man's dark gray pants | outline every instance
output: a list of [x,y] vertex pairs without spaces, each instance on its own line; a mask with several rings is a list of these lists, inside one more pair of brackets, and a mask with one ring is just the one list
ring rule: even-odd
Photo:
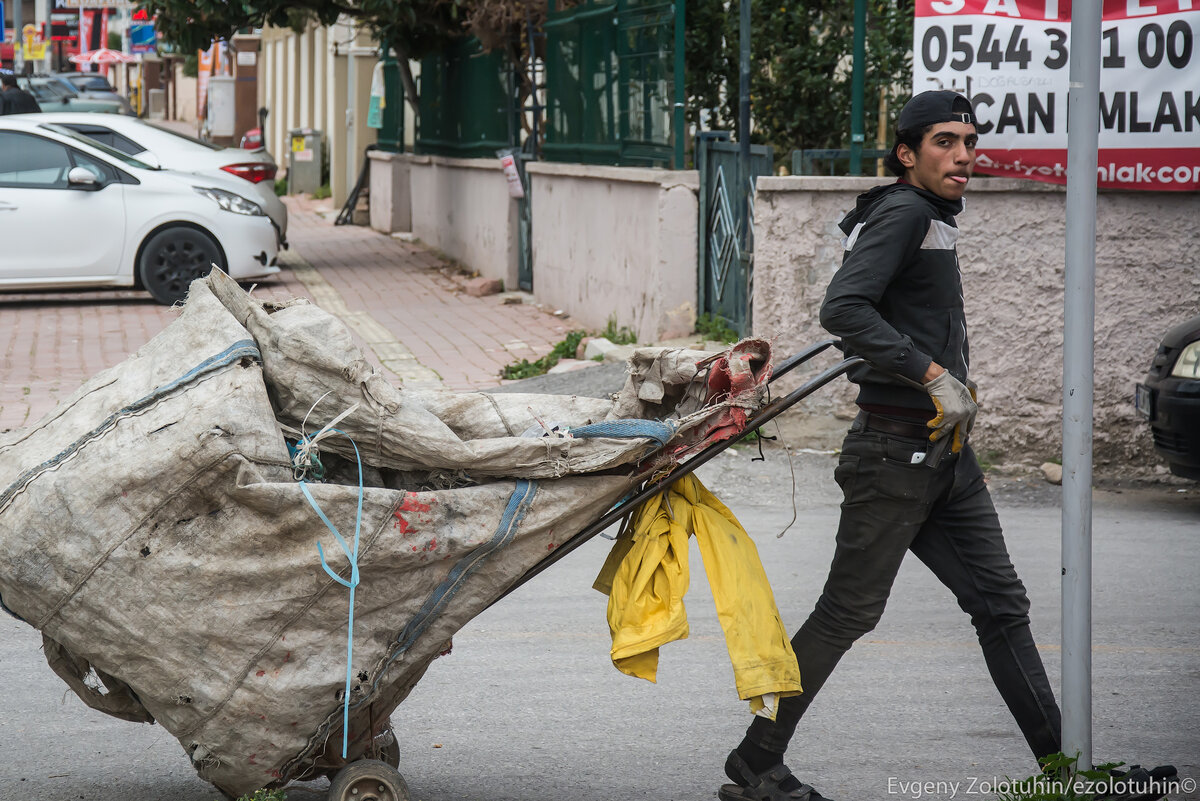
[[749,741],[772,752],[783,754],[803,714],[838,662],[855,641],[877,626],[904,555],[910,549],[953,593],[974,624],[990,674],[1037,758],[1060,751],[1060,713],[1030,630],[1029,599],[1007,552],[999,522],[975,455],[967,445],[957,457],[949,454],[935,467],[911,462],[914,452],[923,451],[928,442],[865,430],[857,420],[845,439],[835,478],[845,493],[835,553],[827,581],[813,612],[791,640],[799,665],[804,693],[781,700],[776,722],[756,717],[746,734]]

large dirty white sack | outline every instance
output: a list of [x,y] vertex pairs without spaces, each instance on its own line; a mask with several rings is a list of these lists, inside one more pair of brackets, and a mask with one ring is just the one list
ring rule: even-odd
[[757,390],[713,404],[705,393],[706,354],[680,350],[641,352],[625,390],[613,400],[529,395],[410,392],[392,386],[363,359],[341,322],[305,301],[263,308],[221,272],[194,284],[180,317],[124,363],[100,373],[38,424],[0,437],[0,604],[43,633],[49,664],[89,705],[128,720],[157,722],[178,739],[201,776],[234,796],[340,766],[349,592],[322,569],[316,545],[320,541],[330,568],[349,580],[351,565],[297,483],[290,445],[352,409],[320,447],[327,480],[306,482],[312,498],[348,541],[353,541],[360,494],[353,439],[364,473],[354,621],[349,757],[368,753],[394,710],[457,631],[563,543],[621,500],[647,474],[701,443],[720,416],[763,402]]

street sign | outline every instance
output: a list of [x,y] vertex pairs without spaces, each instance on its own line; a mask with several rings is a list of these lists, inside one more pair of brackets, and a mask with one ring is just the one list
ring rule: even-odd
[[[1056,3],[918,0],[915,5],[913,91],[949,88],[966,95],[973,105],[980,140],[976,173],[1017,177],[1066,184],[1068,68],[1070,49],[1070,5]],[[1194,127],[1197,116],[1196,70],[1200,60],[1200,10],[1189,3],[1131,3],[1103,3],[1100,143],[1098,177],[1103,188],[1193,192],[1200,188],[1200,149]]]
[[50,14],[50,41],[74,41],[78,39],[79,31],[79,14],[78,10],[70,11],[56,10]]
[[134,54],[156,52],[156,38],[155,27],[153,23],[142,23],[129,25],[130,52]]
[[42,39],[42,35],[38,27],[32,24],[25,24],[21,32],[23,58],[28,61],[44,60],[48,44]]
[[58,0],[57,5],[68,8],[78,9],[82,8],[91,9],[128,9],[133,8],[135,4],[135,0]]

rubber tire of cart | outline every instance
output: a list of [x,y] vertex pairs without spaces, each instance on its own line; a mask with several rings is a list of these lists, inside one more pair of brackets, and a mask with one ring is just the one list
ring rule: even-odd
[[331,782],[327,797],[328,801],[412,801],[406,782],[397,770],[382,761],[369,759],[353,762],[338,772]]

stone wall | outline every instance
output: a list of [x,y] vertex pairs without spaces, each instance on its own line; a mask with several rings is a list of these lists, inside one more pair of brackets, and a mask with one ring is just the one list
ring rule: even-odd
[[[1061,455],[1062,350],[1064,279],[1065,191],[1060,187],[1019,180],[988,178],[973,181],[959,219],[959,249],[971,346],[972,377],[979,383],[981,414],[973,440],[980,457],[995,464],[1038,464]],[[1131,468],[1147,472],[1160,463],[1152,451],[1148,427],[1136,417],[1132,404],[1134,382],[1143,378],[1160,339],[1170,326],[1195,314],[1200,306],[1200,198],[1197,194],[1102,191],[1097,200],[1094,457],[1098,476]],[[835,226],[860,192],[891,179],[858,178],[768,177],[758,179],[753,327],[757,336],[775,337],[778,351],[788,352],[828,336],[819,326],[818,313],[826,285],[842,259],[841,233]],[[852,386],[841,379],[787,414],[785,429],[796,444],[836,446],[854,410]]]
[[579,326],[593,330],[604,328],[610,316],[636,332],[643,343],[688,335],[693,330],[696,318],[697,276],[698,176],[697,172],[547,163],[528,164],[531,185],[534,293],[539,301],[568,312]]
[[[483,276],[502,280],[506,289],[517,289],[518,249],[518,203],[509,196],[506,181],[498,159],[462,159],[423,155],[397,156],[393,163],[406,163],[410,182],[408,199],[411,205],[411,231],[418,239]],[[396,173],[404,174],[402,166]]]

